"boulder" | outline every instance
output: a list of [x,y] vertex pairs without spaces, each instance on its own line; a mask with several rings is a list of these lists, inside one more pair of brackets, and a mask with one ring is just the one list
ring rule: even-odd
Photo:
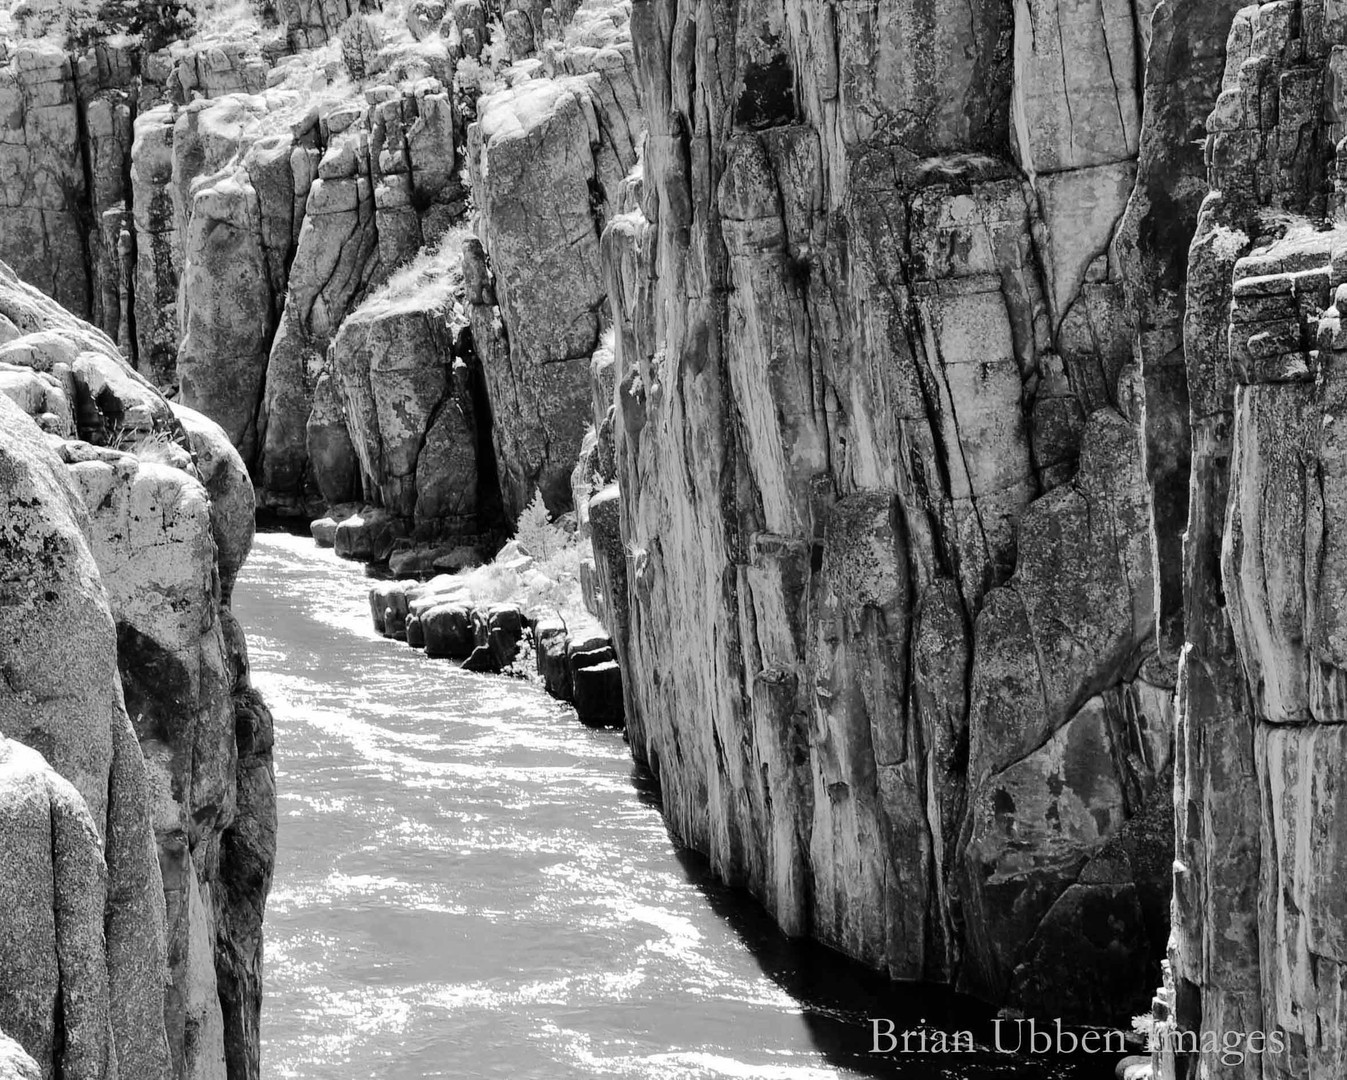
[[538,674],[542,677],[547,692],[558,699],[568,701],[572,699],[573,694],[570,665],[568,661],[567,646],[568,637],[566,624],[559,616],[547,616],[536,619],[533,629]]
[[36,1062],[23,1049],[20,1045],[2,1031],[0,1031],[0,1080],[42,1080],[42,1074]]
[[480,620],[475,616],[475,622],[483,633],[494,663],[498,670],[512,666],[518,652],[521,639],[526,629],[521,610],[517,605],[498,603],[488,607]]
[[435,606],[421,614],[422,632],[424,636],[426,655],[430,657],[465,659],[477,648],[476,634],[473,627],[472,610],[464,603],[449,603]]
[[578,716],[583,723],[594,726],[621,726],[623,722],[622,678],[617,663],[611,659],[586,666],[574,668],[572,672],[573,702]]
[[329,515],[316,519],[310,523],[310,533],[317,546],[329,548],[335,547],[336,538],[339,522]]
[[395,542],[406,535],[406,525],[386,511],[378,508],[367,508],[342,520],[337,527],[334,539],[334,547],[337,555],[346,558],[372,562],[380,562],[386,560]]
[[387,636],[392,636],[387,630],[386,616],[389,610],[395,606],[406,608],[407,600],[405,586],[395,582],[382,582],[370,588],[369,601],[373,624],[376,631]]

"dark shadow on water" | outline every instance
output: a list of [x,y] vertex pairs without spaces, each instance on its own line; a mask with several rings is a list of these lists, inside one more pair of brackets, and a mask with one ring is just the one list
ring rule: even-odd
[[[865,1076],[901,1078],[905,1080],[986,1080],[1012,1077],[1033,1080],[1110,1080],[1120,1054],[1053,1054],[1037,1057],[995,1050],[994,1011],[983,1003],[935,984],[897,983],[817,942],[788,938],[759,904],[745,891],[728,887],[715,879],[706,857],[680,845],[675,851],[689,882],[702,893],[711,909],[735,931],[768,977],[799,1002],[807,1029],[816,1047],[830,1064]],[[909,1030],[907,1052],[876,1053],[872,1018],[893,1021],[896,1037]],[[648,770],[636,764],[630,780],[641,804],[661,811],[659,783]],[[953,1053],[937,1053],[937,1032],[944,1032],[947,1046],[958,1032],[972,1032],[973,1051]],[[1001,1047],[1011,1051],[1023,1031],[1013,1020],[1001,1025]]]

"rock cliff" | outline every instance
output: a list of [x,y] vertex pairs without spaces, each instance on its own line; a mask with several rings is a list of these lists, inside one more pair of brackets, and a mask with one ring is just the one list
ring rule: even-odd
[[[1167,978],[1156,1008],[1162,1032],[1281,1031],[1288,1057],[1199,1055],[1202,1076],[1338,1076],[1342,1071],[1338,817],[1336,381],[1341,312],[1347,11],[1339,0],[899,0],[672,0],[383,4],[286,0],[273,28],[248,20],[148,54],[105,42],[83,53],[17,40],[0,54],[1,257],[122,342],[147,380],[177,395],[173,416],[143,383],[47,338],[0,344],[4,388],[51,433],[105,444],[129,415],[193,449],[208,499],[178,497],[171,593],[203,612],[191,575],[214,544],[222,595],[218,635],[195,616],[172,628],[137,610],[121,513],[165,499],[165,467],[72,460],[112,619],[155,640],[153,674],[121,667],[128,702],[193,656],[194,738],[228,742],[211,682],[238,647],[226,596],[247,541],[230,529],[249,496],[284,513],[346,507],[318,530],[350,555],[385,556],[398,544],[490,533],[540,491],[553,511],[574,507],[594,552],[585,587],[612,634],[633,754],[656,775],[671,828],[726,880],[752,890],[790,934],[809,934],[898,978],[945,982],[1009,1008],[1082,1022],[1126,1021]],[[261,881],[265,836],[219,824],[243,819],[244,783],[203,776],[155,816],[169,896],[169,961],[190,965],[192,937],[171,934],[198,903],[244,942],[256,931],[209,841]],[[216,965],[221,1001],[253,1001],[246,947]],[[186,991],[167,1033],[171,1054],[216,1020]],[[188,743],[147,704],[150,769]],[[33,805],[69,802],[53,779],[20,762]],[[265,773],[262,712],[238,757]],[[1196,1076],[1194,1056],[1161,1051],[1163,1076]],[[225,1048],[242,1023],[224,1008]]]
[[878,5],[650,3],[633,11],[637,64],[650,129],[633,208],[609,225],[603,244],[615,329],[614,466],[626,587],[624,661],[632,751],[656,773],[674,832],[709,855],[721,876],[751,888],[790,932],[811,934],[900,978],[947,981],[1001,1004],[1084,1021],[1144,1003],[1167,932],[1172,673],[1158,657],[1142,388],[1116,235],[1136,179],[1145,37],[1127,5],[1023,4]]
[[598,18],[577,23],[577,43],[549,60],[550,77],[525,78],[478,101],[478,119],[469,132],[468,159],[482,242],[464,248],[464,273],[468,279],[474,337],[483,353],[505,508],[512,521],[540,489],[550,509],[558,513],[571,507],[570,477],[585,429],[592,420],[589,362],[598,349],[605,315],[605,284],[600,265],[600,234],[615,205],[624,178],[635,164],[642,125],[636,105],[630,41],[624,23]]
[[[615,331],[612,408],[600,402],[586,466],[595,540],[595,558],[623,663],[632,751],[656,772],[674,832],[709,855],[721,876],[751,888],[789,931],[810,933],[899,977],[946,980],[998,1003],[1040,1014],[1122,1021],[1144,1001],[1165,936],[1173,860],[1173,925],[1156,1069],[1168,1076],[1332,1076],[1344,1067],[1338,969],[1336,706],[1333,358],[1340,347],[1342,71],[1347,20],[1336,1],[878,5],[650,0],[632,12],[639,87],[650,128],[631,207],[607,226],[602,245]],[[1221,1033],[1276,1031],[1289,1053],[1221,1053]],[[1174,1052],[1182,1033],[1217,1037],[1215,1052]]]
[[[381,497],[392,482],[362,449],[361,421],[346,413],[349,396],[328,355],[345,320],[418,254],[457,244],[471,198],[482,243],[468,253],[470,335],[499,418],[493,456],[506,512],[517,514],[540,486],[556,513],[570,507],[569,472],[589,418],[587,365],[605,317],[598,240],[620,181],[635,163],[641,129],[625,3],[510,10],[472,0],[454,6],[329,2],[276,4],[274,27],[255,16],[206,18],[191,39],[152,53],[116,37],[73,51],[17,33],[0,47],[0,90],[11,105],[0,113],[0,174],[8,177],[0,251],[26,279],[106,330],[158,388],[218,422],[242,455],[264,509],[311,518],[324,507]],[[497,527],[492,511],[483,511],[469,532]]]
[[0,1027],[33,1058],[42,1076],[258,1077],[261,921],[274,855],[275,817],[270,715],[249,682],[245,639],[229,610],[230,592],[253,536],[253,492],[240,458],[216,423],[168,402],[122,359],[112,342],[0,267],[0,580],[0,813],[5,817],[5,899],[0,911],[7,963],[0,975]]
[[447,236],[433,258],[409,267],[361,304],[342,324],[332,346],[331,372],[363,476],[371,486],[361,494],[411,525],[411,540],[430,540],[477,534],[481,520],[495,520],[499,499],[490,439],[490,416],[480,360],[473,346],[461,264],[461,248]]
[[[1178,692],[1175,884],[1169,978],[1157,1011],[1165,1040],[1157,1059],[1159,1076],[1329,1077],[1347,1068],[1336,941],[1347,925],[1335,868],[1344,810],[1336,778],[1343,732],[1335,607],[1342,588],[1337,477],[1342,468],[1335,433],[1347,253],[1339,179],[1347,25],[1339,4],[1305,2],[1248,6],[1221,23],[1175,21],[1175,35],[1227,33],[1220,95],[1206,120],[1204,195],[1183,280],[1182,354],[1189,403],[1191,474],[1183,561],[1174,570],[1181,585],[1183,641]],[[1277,1033],[1285,1053],[1250,1055],[1245,1062],[1209,1050],[1227,1031]],[[1194,1037],[1208,1052],[1189,1053]]]

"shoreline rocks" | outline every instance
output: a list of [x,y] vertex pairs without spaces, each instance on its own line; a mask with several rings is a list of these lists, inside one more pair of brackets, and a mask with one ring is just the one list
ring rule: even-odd
[[459,661],[463,670],[499,674],[513,671],[532,654],[535,658],[533,675],[550,695],[573,706],[581,722],[594,726],[623,727],[622,682],[609,634],[591,617],[576,619],[570,626],[559,612],[525,611],[517,603],[474,598],[471,583],[454,575],[438,575],[424,582],[388,581],[371,586],[369,597],[372,624],[378,633],[423,651],[426,658]]

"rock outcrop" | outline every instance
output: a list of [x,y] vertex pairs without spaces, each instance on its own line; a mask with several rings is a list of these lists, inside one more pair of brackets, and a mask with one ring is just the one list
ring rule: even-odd
[[466,130],[450,100],[448,42],[390,43],[378,52],[379,83],[366,94],[323,54],[285,57],[285,49],[325,43],[354,11],[378,5],[281,4],[282,28],[232,23],[155,54],[141,53],[133,43],[99,44],[86,53],[68,53],[49,41],[0,43],[0,168],[7,194],[0,208],[0,254],[30,281],[110,334],[155,384],[219,421],[241,452],[266,506],[304,515],[358,485],[353,452],[321,373],[326,351],[342,319],[367,291],[462,215],[467,193],[459,177]]
[[8,594],[0,610],[0,734],[9,868],[24,867],[3,907],[8,936],[0,1025],[43,1069],[70,1076],[249,1077],[258,1076],[261,922],[274,854],[275,815],[270,716],[248,683],[246,643],[227,603],[254,530],[252,490],[240,459],[217,424],[184,410],[180,415],[122,360],[112,342],[0,267],[0,450],[5,510],[0,516],[0,585]]
[[570,476],[585,429],[591,421],[589,362],[599,347],[607,292],[600,264],[600,233],[615,207],[623,179],[635,164],[640,135],[630,38],[611,24],[602,48],[568,50],[553,77],[523,79],[478,101],[478,121],[469,129],[468,156],[481,243],[469,241],[463,253],[474,339],[481,354],[495,421],[494,432],[505,511],[513,521],[539,489],[551,510],[558,514],[571,506]]
[[[149,54],[124,41],[69,54],[50,42],[0,45],[0,87],[10,86],[0,165],[15,181],[0,214],[0,252],[41,288],[118,339],[139,370],[168,395],[219,422],[244,459],[264,509],[301,516],[408,485],[406,474],[382,476],[368,453],[364,416],[350,416],[350,378],[342,379],[327,357],[345,321],[402,266],[448,245],[458,260],[458,233],[472,194],[482,243],[468,245],[464,267],[470,329],[453,348],[477,356],[497,422],[472,440],[478,480],[464,489],[495,515],[499,474],[506,514],[517,514],[540,487],[555,513],[570,508],[569,472],[589,418],[586,371],[606,315],[598,239],[636,155],[642,130],[625,2],[502,11],[495,5],[392,5],[304,1],[275,5],[278,27],[223,14],[206,19],[192,39]],[[425,514],[409,518],[407,490],[387,509],[418,536],[438,516],[450,537],[474,511],[423,470]],[[462,453],[445,444],[429,460],[450,456],[467,471]],[[341,348],[351,348],[360,326],[389,324],[356,319]],[[461,441],[462,433],[440,432],[434,442]]]
[[[1250,5],[1222,21],[1176,19],[1171,32],[1184,48],[1228,31],[1220,93],[1206,120],[1204,197],[1179,285],[1191,462],[1183,559],[1172,570],[1182,602],[1177,734],[1175,883],[1169,978],[1159,1003],[1157,1077],[1330,1077],[1347,1068],[1338,941],[1347,927],[1337,864],[1344,809],[1337,777],[1343,732],[1336,608],[1342,590],[1338,423],[1341,312],[1347,303],[1347,231],[1341,225],[1340,147],[1347,104],[1339,72],[1347,49],[1347,25],[1337,4],[1308,2]],[[1265,1032],[1283,1051],[1243,1038],[1233,1054],[1220,1041],[1230,1032]]]
[[673,832],[709,855],[719,875],[754,891],[788,932],[810,934],[899,978],[947,981],[1001,1005],[1078,1020],[1113,1020],[1147,1000],[1167,928],[1172,674],[1157,657],[1148,478],[1121,263],[1113,242],[1133,187],[1141,135],[1138,57],[1146,45],[1128,5],[988,4],[848,8],[831,13],[812,3],[729,5],[669,1],[635,7],[632,24],[649,137],[628,208],[602,238],[615,331],[612,410],[601,404],[591,527],[622,668],[632,752],[655,772]]
[[469,327],[459,247],[447,236],[439,252],[424,265],[415,264],[372,295],[343,322],[332,345],[329,373],[339,392],[347,430],[353,442],[363,481],[363,495],[408,525],[411,540],[448,540],[480,534],[497,521],[499,500],[489,426],[490,413],[482,372]]
[[[171,181],[179,259],[166,269],[181,276],[176,367],[183,402],[219,419],[255,476],[264,505],[299,514],[358,493],[355,454],[325,356],[343,320],[368,292],[429,241],[437,240],[462,207],[463,192],[457,179],[454,118],[442,83],[429,77],[369,104],[340,97],[312,106],[302,92],[283,86],[263,97],[228,96],[189,105],[173,120]],[[168,117],[149,118],[137,128],[148,156],[164,140]],[[166,342],[146,342],[141,351],[169,351]],[[152,177],[144,201],[156,198]]]

